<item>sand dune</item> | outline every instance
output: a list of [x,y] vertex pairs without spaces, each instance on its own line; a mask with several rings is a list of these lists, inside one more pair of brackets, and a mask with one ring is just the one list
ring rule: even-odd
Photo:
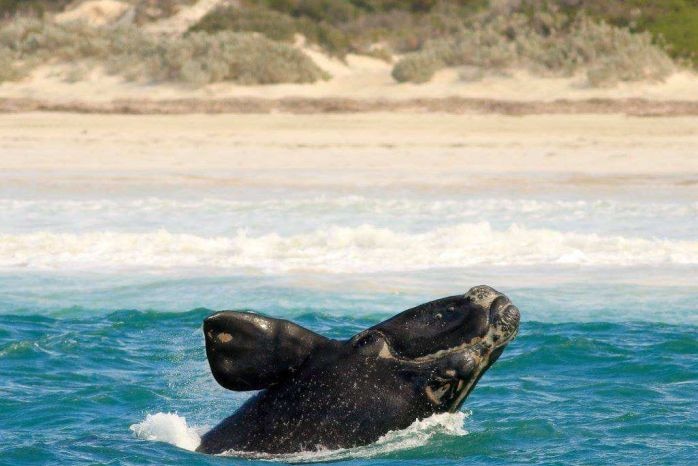
[[462,82],[456,69],[441,70],[431,82],[423,84],[397,83],[390,77],[391,64],[369,57],[349,55],[345,63],[327,57],[318,52],[309,51],[312,58],[332,75],[332,79],[311,84],[288,84],[244,86],[226,82],[195,88],[169,83],[148,84],[129,82],[117,76],[109,75],[97,68],[83,80],[70,83],[69,76],[72,65],[46,65],[35,70],[29,78],[18,82],[7,82],[0,84],[0,98],[10,99],[29,98],[54,102],[106,102],[122,99],[186,99],[215,100],[235,98],[282,99],[287,98],[310,99],[333,98],[372,101],[378,99],[400,101],[423,98],[430,99],[461,98],[532,102],[548,102],[562,99],[579,101],[593,99],[625,99],[634,98],[663,101],[698,101],[698,75],[685,71],[677,73],[662,83],[648,83],[644,82],[622,83],[613,88],[592,88],[585,85],[583,76],[567,78],[547,78],[537,77],[521,70],[506,76],[493,74],[475,82]]
[[[512,70],[506,73],[491,72],[476,80],[468,80],[467,69],[452,68],[439,71],[430,82],[422,84],[398,83],[391,76],[392,64],[374,58],[349,54],[345,60],[330,57],[300,40],[296,44],[330,75],[331,79],[310,84],[287,84],[244,86],[229,82],[216,83],[197,88],[179,84],[131,82],[121,77],[109,75],[99,66],[79,81],[74,80],[73,68],[87,65],[83,63],[46,64],[37,68],[23,81],[0,83],[1,110],[30,110],[34,108],[50,110],[99,111],[98,105],[117,102],[112,108],[122,108],[138,113],[137,104],[122,105],[119,101],[143,102],[143,106],[167,113],[167,105],[158,110],[157,102],[188,99],[193,102],[189,107],[192,112],[216,112],[213,106],[200,103],[230,99],[248,99],[264,101],[271,111],[327,111],[328,104],[318,105],[313,101],[334,99],[350,101],[357,111],[402,110],[406,101],[411,103],[408,109],[424,111],[452,111],[454,104],[440,103],[433,105],[419,104],[418,99],[446,101],[453,99],[486,100],[492,102],[530,103],[571,101],[556,107],[518,111],[495,105],[465,106],[459,110],[512,113],[569,112],[590,112],[608,111],[599,106],[575,107],[574,103],[611,100],[620,102],[610,106],[610,110],[635,114],[697,114],[697,110],[659,110],[651,102],[698,102],[698,74],[688,71],[679,71],[662,82],[626,82],[610,88],[592,88],[583,74],[570,77],[542,77],[533,75],[524,70]],[[90,0],[56,16],[57,21],[84,20],[95,26],[111,24],[125,14],[129,4],[115,0]],[[199,0],[190,6],[181,8],[177,14],[145,26],[151,33],[180,34],[219,4],[222,0]],[[267,104],[284,99],[310,102],[303,108]],[[638,110],[628,110],[624,101],[652,101]],[[218,111],[245,111],[244,105],[230,105]],[[34,105],[21,104],[20,99],[31,99]]]

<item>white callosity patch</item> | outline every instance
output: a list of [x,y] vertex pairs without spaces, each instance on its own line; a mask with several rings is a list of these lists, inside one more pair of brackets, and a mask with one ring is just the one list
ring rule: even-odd
[[113,232],[64,233],[42,232],[0,235],[0,267],[47,270],[69,267],[80,270],[111,268],[115,269],[150,268],[162,270],[200,267],[275,273],[293,271],[319,271],[331,273],[402,271],[481,265],[504,266],[552,265],[569,266],[621,266],[698,265],[698,241],[686,240],[651,239],[565,232],[547,229],[535,229],[514,225],[502,230],[495,229],[487,222],[459,224],[420,232],[406,232],[366,225],[355,227],[332,226],[308,232],[283,236],[277,233],[251,235],[242,228],[231,236],[200,236],[193,234],[176,234],[163,230],[141,233]]
[[487,286],[477,286],[468,291],[467,296],[469,296],[472,302],[479,305],[485,309],[490,309],[491,304],[495,299],[501,295],[491,288]]
[[200,436],[198,430],[188,426],[185,418],[173,413],[158,413],[154,414],[148,414],[142,422],[131,425],[129,429],[139,438],[145,440],[165,442],[187,450],[195,450],[200,443]]

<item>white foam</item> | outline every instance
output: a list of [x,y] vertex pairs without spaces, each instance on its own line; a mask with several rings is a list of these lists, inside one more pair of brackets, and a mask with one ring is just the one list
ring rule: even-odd
[[304,233],[283,236],[275,233],[252,236],[242,229],[231,236],[203,236],[171,233],[165,230],[142,233],[109,232],[65,233],[44,232],[0,235],[0,268],[47,270],[70,268],[74,270],[147,269],[176,270],[187,268],[218,269],[275,273],[294,271],[318,271],[330,273],[345,273],[419,270],[480,265],[503,266],[519,266],[557,264],[581,266],[623,266],[698,265],[698,241],[632,237],[555,231],[550,229],[534,229],[516,225],[500,230],[494,229],[487,221],[442,227],[423,232],[406,232],[369,225],[354,227],[331,226]]
[[200,436],[197,429],[188,426],[185,418],[173,413],[161,413],[147,414],[145,419],[142,422],[131,425],[129,428],[138,438],[151,441],[157,441],[169,443],[183,449],[192,451],[196,449],[200,443]]
[[438,435],[453,436],[463,436],[469,434],[464,428],[464,422],[468,415],[465,412],[436,414],[425,419],[416,421],[404,430],[390,431],[372,444],[366,446],[344,449],[330,450],[319,448],[313,451],[306,451],[297,453],[276,455],[260,453],[229,451],[222,455],[227,456],[260,459],[283,462],[298,463],[336,461],[357,458],[368,458],[382,455],[396,451],[414,449],[427,445],[432,438]]
[[188,200],[151,197],[132,200],[90,199],[80,200],[34,200],[0,199],[0,217],[8,222],[33,224],[37,219],[47,219],[54,223],[64,223],[66,227],[77,219],[108,225],[121,221],[128,222],[135,218],[150,219],[166,222],[173,217],[180,221],[190,218],[196,221],[213,214],[217,219],[262,216],[272,213],[320,214],[324,216],[365,214],[403,217],[437,216],[439,220],[498,218],[505,218],[525,216],[533,219],[592,220],[596,217],[633,220],[662,218],[693,219],[698,213],[698,202],[642,202],[607,200],[552,200],[492,198],[488,199],[461,199],[369,198],[361,196],[324,196],[254,200],[239,200],[208,198]]

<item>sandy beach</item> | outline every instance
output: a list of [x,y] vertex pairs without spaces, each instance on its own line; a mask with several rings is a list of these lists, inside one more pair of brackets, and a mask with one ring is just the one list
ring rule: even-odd
[[0,170],[3,174],[3,189],[30,185],[39,190],[61,183],[71,190],[98,182],[115,188],[139,185],[297,187],[322,187],[330,189],[359,189],[382,186],[428,189],[451,189],[476,191],[497,189],[543,191],[549,188],[619,191],[656,184],[676,191],[675,195],[695,197],[698,178],[698,120],[694,117],[629,117],[621,115],[457,115],[430,113],[366,113],[342,115],[92,115],[49,113],[22,113],[0,115]]

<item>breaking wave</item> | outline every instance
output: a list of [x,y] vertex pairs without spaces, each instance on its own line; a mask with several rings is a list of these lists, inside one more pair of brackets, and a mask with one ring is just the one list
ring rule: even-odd
[[340,196],[319,195],[312,197],[242,200],[215,198],[189,199],[178,199],[151,197],[134,199],[93,199],[75,200],[49,199],[31,200],[7,198],[0,198],[0,211],[55,213],[73,213],[77,211],[102,212],[111,215],[115,212],[157,212],[164,211],[171,212],[213,210],[217,212],[232,210],[237,211],[267,209],[280,209],[286,211],[294,209],[337,209],[348,208],[379,213],[391,212],[408,213],[428,213],[433,214],[492,211],[534,212],[539,211],[547,213],[562,212],[577,213],[584,210],[609,211],[616,213],[630,212],[636,215],[658,214],[690,215],[698,212],[698,202],[642,202],[607,200],[555,200],[488,198],[466,199],[424,199],[367,197],[358,195]]
[[455,199],[391,198],[355,196],[320,196],[241,200],[212,198],[196,199],[172,199],[151,197],[134,199],[32,200],[0,199],[0,222],[4,233],[26,233],[47,230],[56,233],[78,233],[82,231],[115,231],[142,233],[162,228],[173,233],[194,233],[205,236],[230,235],[238,227],[249,226],[258,233],[275,231],[282,234],[307,232],[308,218],[316,227],[338,225],[355,227],[364,224],[421,231],[437,224],[441,226],[488,221],[499,228],[516,223],[545,228],[606,234],[622,234],[627,231],[634,231],[641,236],[671,234],[673,239],[693,239],[694,220],[698,214],[698,202],[638,202],[630,200],[550,200],[528,199]]
[[419,232],[405,232],[369,225],[354,227],[331,226],[304,233],[283,236],[277,233],[253,235],[241,228],[232,236],[205,236],[172,233],[166,230],[138,233],[112,232],[64,233],[44,232],[0,235],[0,268],[51,270],[67,267],[74,269],[151,269],[160,270],[196,268],[254,271],[268,273],[295,271],[316,271],[338,273],[420,270],[481,265],[501,266],[556,265],[599,266],[698,265],[698,241],[633,237],[567,232],[548,229],[533,229],[514,224],[504,229],[496,229],[487,222],[465,223]]

